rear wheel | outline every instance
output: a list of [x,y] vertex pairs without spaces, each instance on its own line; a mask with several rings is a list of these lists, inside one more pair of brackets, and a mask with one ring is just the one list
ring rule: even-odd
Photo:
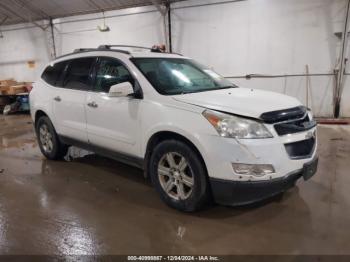
[[207,202],[209,194],[206,171],[205,167],[197,153],[184,142],[173,140],[168,140],[162,142],[156,146],[150,160],[150,173],[152,181],[164,202],[165,202],[172,207],[182,211],[191,212],[201,209]]
[[41,116],[37,121],[36,126],[36,133],[38,140],[39,147],[43,155],[47,158],[53,160],[59,159],[63,158],[66,154],[68,149],[68,146],[63,144],[60,142],[57,134],[49,118],[45,116]]

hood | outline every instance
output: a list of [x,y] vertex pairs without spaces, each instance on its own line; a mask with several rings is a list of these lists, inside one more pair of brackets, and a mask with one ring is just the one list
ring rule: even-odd
[[175,100],[202,107],[215,110],[249,117],[258,118],[264,113],[274,111],[292,108],[302,105],[298,100],[292,97],[274,92],[253,89],[243,88],[229,88],[231,89],[218,90],[196,93],[179,95],[174,98]]

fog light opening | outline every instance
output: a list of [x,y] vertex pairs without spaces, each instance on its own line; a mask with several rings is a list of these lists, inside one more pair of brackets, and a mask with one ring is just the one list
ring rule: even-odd
[[258,176],[262,176],[275,173],[275,169],[274,169],[273,165],[267,164],[250,164],[236,163],[232,163],[233,170],[236,174],[241,175]]

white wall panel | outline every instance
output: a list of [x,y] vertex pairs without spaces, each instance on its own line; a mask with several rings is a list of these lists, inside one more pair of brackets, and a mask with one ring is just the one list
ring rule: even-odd
[[[18,81],[34,81],[42,67],[49,59],[50,54],[46,43],[45,32],[39,28],[30,26],[30,28],[14,30],[12,29],[23,28],[23,24],[18,26],[12,26],[2,27],[4,37],[0,39],[0,79],[9,78],[14,78]],[[36,62],[35,68],[29,68],[27,62],[32,60]]]
[[[213,67],[224,76],[237,76],[255,73],[272,75],[279,74],[302,74],[306,72],[306,65],[308,65],[310,73],[332,73],[338,62],[341,42],[333,33],[343,30],[346,0],[247,0],[215,5],[208,5],[200,7],[184,8],[193,5],[210,3],[218,1],[187,1],[174,4],[173,21],[173,39],[175,51],[181,52]],[[332,102],[333,77],[316,77],[310,77],[312,107],[319,116],[332,116]],[[280,91],[284,90],[284,84],[286,80],[282,79],[257,79],[239,82],[249,87]],[[306,79],[300,78],[288,78],[287,93],[305,101]]]
[[[255,73],[272,75],[281,74],[304,74],[308,64],[310,73],[332,73],[338,62],[341,42],[333,33],[343,31],[346,0],[250,0],[207,5],[220,0],[191,0],[173,4],[172,19],[174,51],[180,52],[210,66],[225,76],[238,76]],[[106,23],[111,28],[110,32],[102,33],[97,30],[97,25],[102,25],[102,14],[94,14],[64,18],[54,20],[57,55],[65,54],[82,47],[95,47],[101,44],[125,44],[151,46],[156,43],[165,42],[162,17],[153,6],[106,12]],[[0,78],[14,77],[19,80],[31,81],[35,79],[40,67],[49,60],[49,53],[44,32],[37,28],[12,31],[5,31],[13,27],[2,27],[4,38],[0,39]],[[231,80],[246,87],[265,89],[285,93],[296,97],[306,104],[306,77],[290,77],[284,78],[263,79],[259,78],[248,80],[242,78]],[[310,93],[309,104],[318,116],[333,116],[332,95],[334,84],[334,76],[310,76]],[[343,116],[350,116],[350,80],[347,76],[344,91],[341,110]],[[34,60],[38,63],[36,69],[29,69],[26,63],[29,60]]]
[[105,13],[106,19],[106,24],[110,27],[111,31],[102,33],[97,30],[97,26],[103,24],[102,14],[95,14],[58,19],[55,22],[57,45],[58,54],[63,54],[71,52],[76,48],[89,47],[96,47],[103,44],[115,44],[138,45],[150,47],[155,44],[164,42],[163,20],[161,14],[153,7],[141,7],[136,8],[107,12]]
[[308,103],[307,100],[306,87],[307,77],[268,78],[253,78],[249,80],[243,79],[229,79],[234,83],[240,86],[244,87],[268,90],[281,93],[295,97],[305,105],[311,108],[316,116],[321,116],[332,117],[333,108],[331,107],[333,100],[332,94],[335,80],[334,76],[318,76],[309,78],[309,86]]
[[[155,7],[140,7],[128,9],[106,12],[106,24],[110,27],[111,31],[102,33],[97,30],[97,26],[103,24],[102,14],[94,14],[63,18],[54,20],[56,49],[57,55],[60,55],[72,52],[75,48],[92,47],[96,47],[102,44],[124,44],[148,46],[158,43],[164,43],[163,19]],[[34,81],[44,65],[50,60],[50,53],[48,47],[46,33],[30,24],[21,24],[23,25],[1,27],[4,37],[0,39],[0,79],[12,77],[20,81]],[[35,69],[29,69],[26,62],[33,59],[37,64]]]

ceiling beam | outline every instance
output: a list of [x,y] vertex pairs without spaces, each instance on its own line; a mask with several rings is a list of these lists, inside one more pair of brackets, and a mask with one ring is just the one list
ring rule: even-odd
[[163,16],[165,16],[167,12],[166,7],[162,5],[162,2],[158,0],[151,0],[152,3],[162,15]]
[[9,17],[7,13],[3,12],[4,11],[0,9],[0,15],[4,17],[5,18],[7,19],[5,19],[6,21]]
[[[50,18],[55,19],[70,16],[80,15],[92,13],[105,12],[111,10],[118,10],[132,7],[141,6],[154,5],[164,18],[167,14],[166,3],[178,2],[174,0],[146,0],[138,2],[136,1],[129,1],[125,0],[121,1],[115,1],[113,6],[106,6],[102,4],[101,0],[83,0],[89,6],[88,10],[81,10],[76,12],[72,12],[69,8],[69,5],[63,6],[64,10],[61,14],[51,13],[50,9],[47,10],[40,6],[40,4],[36,5],[35,1],[25,0],[16,0],[6,1],[0,0],[0,13],[2,11],[10,18],[6,20],[5,24],[31,23],[43,29],[47,28],[48,24],[43,25],[37,20],[45,19],[49,20]],[[49,1],[58,5],[60,1],[58,0],[51,0]],[[20,11],[21,6],[26,13]],[[106,2],[108,0],[102,0]]]
[[50,15],[49,15],[41,9],[36,6],[35,7],[31,4],[23,0],[15,0],[19,3],[24,7],[31,11],[32,13],[36,13],[40,17],[44,19],[50,19]]
[[104,12],[104,9],[99,6],[94,0],[87,0],[90,4],[94,6],[95,8],[101,12]]
[[38,23],[21,15],[14,11],[12,9],[0,2],[0,9],[1,7],[4,11],[5,10],[15,16],[19,18],[24,22],[26,22],[31,23],[40,28],[43,30],[46,30],[46,28]]
[[3,18],[0,22],[0,27],[4,22],[5,24],[5,22],[8,18],[8,16],[5,16],[4,19]]
[[[5,16],[4,19],[3,18],[0,22],[0,26],[4,23],[5,23],[8,18],[8,16]],[[3,38],[4,37],[2,32],[0,27],[0,38]]]

